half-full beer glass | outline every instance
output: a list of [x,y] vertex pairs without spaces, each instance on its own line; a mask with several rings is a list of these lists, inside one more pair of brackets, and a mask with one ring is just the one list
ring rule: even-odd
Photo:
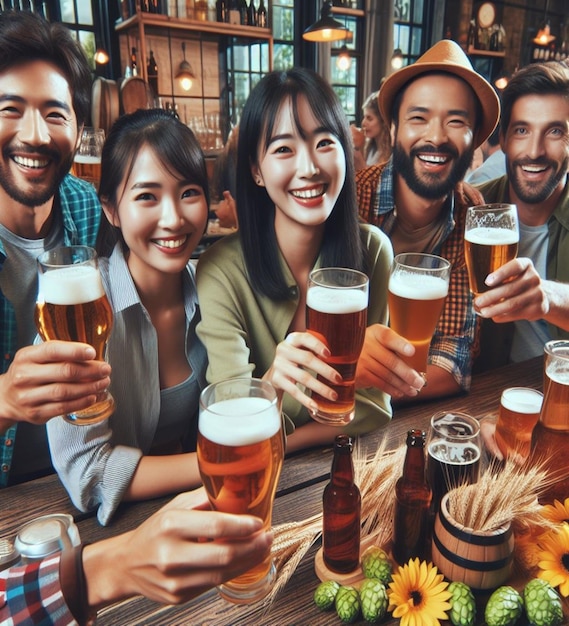
[[429,347],[447,296],[451,269],[449,261],[439,256],[420,253],[403,253],[396,256],[394,260],[388,288],[388,299],[391,328],[415,346],[415,354],[405,359],[408,364],[424,376],[426,375]]
[[465,257],[469,278],[470,290],[475,297],[488,290],[485,280],[488,275],[517,256],[519,237],[519,231],[517,209],[516,204],[497,203],[468,207],[465,222]]
[[[64,246],[42,253],[38,259],[38,294],[35,312],[35,320],[40,335],[44,341],[54,340],[77,341],[90,344],[96,350],[96,359],[104,360],[106,343],[111,331],[113,319],[112,310],[103,287],[98,266],[98,257],[95,249],[85,246]],[[105,390],[99,393],[95,404],[85,409],[63,416],[70,422],[76,424],[89,424],[99,422],[113,414],[115,403],[109,391]]]
[[101,172],[101,163],[102,151],[105,139],[105,134],[104,129],[98,128],[85,127],[82,132],[82,136],[80,145],[74,157],[72,172],[78,177],[92,184],[98,190],[100,182]]
[[343,376],[340,384],[332,384],[329,380],[319,379],[337,392],[337,401],[332,401],[315,393],[312,396],[319,406],[319,412],[312,416],[316,421],[330,425],[342,426],[353,420],[355,413],[355,378],[357,363],[363,346],[367,324],[367,315],[369,280],[365,274],[355,270],[344,268],[322,268],[311,271],[309,278],[307,296],[306,328],[326,344],[332,354],[326,362]]
[[[197,446],[199,471],[213,510],[237,514],[249,514],[264,519],[266,530],[271,526],[273,502],[284,456],[284,436],[276,392],[270,383],[255,378],[237,378],[209,385],[201,392]],[[272,587],[276,577],[275,565],[270,557],[247,573],[219,586],[218,591],[223,598],[237,604],[246,604],[255,602],[266,596]]]

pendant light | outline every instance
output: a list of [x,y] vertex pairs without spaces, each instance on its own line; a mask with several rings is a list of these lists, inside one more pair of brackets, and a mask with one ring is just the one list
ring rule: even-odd
[[306,29],[302,36],[304,40],[315,42],[328,42],[346,39],[349,31],[344,25],[332,17],[332,0],[325,0],[322,5],[321,14],[320,19]]
[[545,8],[544,13],[544,18],[541,26],[532,42],[536,45],[547,46],[557,38],[551,34],[551,28],[549,19],[547,17],[549,0],[546,0]]
[[183,61],[181,62],[177,73],[176,74],[175,79],[177,80],[184,91],[188,91],[191,89],[193,82],[196,78],[196,77],[189,62],[187,61],[185,56],[186,46],[185,42],[182,42]]

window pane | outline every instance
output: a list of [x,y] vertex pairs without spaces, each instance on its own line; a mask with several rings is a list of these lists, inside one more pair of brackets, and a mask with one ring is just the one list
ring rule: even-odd
[[91,3],[84,0],[77,0],[77,9],[78,17],[77,21],[82,24],[89,25],[93,25],[92,7]]
[[334,85],[334,90],[338,96],[342,104],[342,106],[349,120],[354,120],[356,112],[357,90],[356,86],[350,86]]
[[274,39],[283,39],[292,41],[294,37],[294,15],[292,9],[284,8],[273,6],[272,17],[272,30]]
[[85,52],[90,65],[94,70],[95,66],[94,56],[96,49],[94,32],[78,31],[79,41],[80,42]]
[[60,10],[63,22],[75,23],[77,21],[75,15],[75,9],[73,0],[59,0]]
[[294,66],[294,49],[292,45],[282,44],[274,44],[273,52],[274,54],[273,63],[274,69],[281,70],[285,70]]

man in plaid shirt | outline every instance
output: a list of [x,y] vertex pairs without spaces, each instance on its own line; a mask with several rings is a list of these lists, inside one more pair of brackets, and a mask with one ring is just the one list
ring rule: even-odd
[[490,84],[474,70],[461,48],[454,41],[444,40],[437,43],[414,63],[390,75],[381,87],[378,98],[381,114],[391,126],[393,153],[389,161],[360,170],[357,174],[358,202],[360,215],[363,220],[379,226],[391,239],[395,254],[406,252],[421,252],[439,255],[449,260],[452,266],[449,291],[440,320],[430,346],[426,385],[419,398],[448,395],[469,389],[473,356],[477,348],[478,322],[473,308],[464,256],[464,220],[467,207],[484,202],[481,194],[462,182],[476,149],[492,132],[499,120],[500,108],[498,97]]
[[95,190],[88,184],[68,174],[90,106],[91,73],[82,49],[68,30],[60,24],[50,24],[36,14],[23,12],[4,12],[0,16],[0,224],[0,314],[2,361],[0,380],[0,487],[52,470],[44,424],[51,417],[87,406],[93,401],[94,393],[109,384],[110,366],[94,359],[96,353],[90,345],[68,342],[50,342],[33,347],[36,330],[33,315],[37,289],[36,257],[45,250],[66,244],[94,245],[101,213]]

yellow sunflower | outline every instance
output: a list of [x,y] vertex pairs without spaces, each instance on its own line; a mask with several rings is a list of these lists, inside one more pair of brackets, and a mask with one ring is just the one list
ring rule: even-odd
[[569,522],[569,497],[562,503],[558,500],[554,500],[554,505],[544,505],[542,511],[543,516],[550,521],[559,523],[564,522]]
[[410,559],[408,563],[399,567],[397,572],[393,576],[388,589],[389,605],[388,610],[393,612],[393,617],[401,620],[400,626],[440,626],[439,620],[448,620],[447,612],[452,606],[446,601],[451,597],[451,593],[447,590],[449,583],[444,581],[443,575],[438,573],[437,567],[430,563],[417,559]]
[[569,596],[569,523],[563,522],[558,528],[550,531],[540,538],[539,543],[540,548],[538,565],[541,570],[538,576],[547,581],[554,587],[558,587],[561,594],[565,597]]

